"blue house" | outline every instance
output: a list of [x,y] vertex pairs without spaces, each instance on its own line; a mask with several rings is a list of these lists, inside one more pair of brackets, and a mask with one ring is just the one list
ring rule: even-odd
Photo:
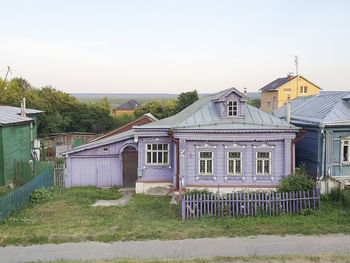
[[[307,164],[307,169],[320,178],[327,176],[331,176],[340,180],[350,181],[350,91],[324,91],[319,94],[307,97],[300,97],[291,101],[291,110],[290,115],[292,124],[302,127],[306,132],[304,139],[297,142],[295,147],[297,164],[303,162]],[[275,116],[281,118],[285,118],[286,112],[286,105],[273,112]]]

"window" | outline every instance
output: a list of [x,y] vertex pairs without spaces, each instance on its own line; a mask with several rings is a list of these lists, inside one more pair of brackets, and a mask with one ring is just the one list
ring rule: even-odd
[[229,101],[227,105],[227,108],[228,116],[237,116],[238,114],[237,101]]
[[342,140],[342,162],[345,163],[350,163],[350,140]]
[[256,155],[256,174],[259,175],[270,175],[271,173],[271,152],[257,152]]
[[212,175],[213,173],[213,152],[207,151],[203,151],[199,152],[199,174],[202,175]]
[[109,147],[104,147],[103,150],[103,152],[108,153],[109,151]]
[[242,175],[242,153],[240,152],[228,152],[227,155],[227,174],[230,175]]
[[146,144],[146,163],[149,164],[157,164],[164,165],[169,164],[169,144]]
[[306,86],[300,86],[300,93],[303,94],[307,94],[307,91],[308,87]]

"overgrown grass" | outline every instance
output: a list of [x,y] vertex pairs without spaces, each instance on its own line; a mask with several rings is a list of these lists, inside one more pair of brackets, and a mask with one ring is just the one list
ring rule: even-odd
[[9,188],[5,187],[7,188],[0,188],[0,198],[6,195],[16,189],[14,188]]
[[90,240],[108,242],[117,241],[157,239],[163,240],[193,238],[251,236],[255,235],[320,234],[341,233],[350,234],[350,210],[343,207],[341,203],[328,201],[322,203],[322,210],[313,212],[309,215],[288,215],[275,217],[237,218],[226,217],[222,218],[205,218],[181,221],[179,206],[170,205],[170,197],[159,197],[143,195],[135,195],[128,205],[124,207],[90,207],[97,199],[118,199],[121,195],[116,187],[106,191],[90,187],[82,187],[80,188],[63,189],[54,192],[53,200],[47,202],[43,204],[29,204],[20,211],[15,213],[0,226],[0,245],[24,245],[48,243],[77,242]]
[[340,262],[345,263],[350,262],[350,255],[322,255],[314,256],[292,255],[285,255],[281,256],[258,256],[236,257],[222,257],[204,258],[182,259],[136,259],[120,258],[104,260],[75,261],[62,260],[52,261],[49,262],[56,263],[120,263],[182,263],[218,263],[241,262],[259,262],[266,263],[289,262],[302,263],[317,262],[321,263],[332,262]]

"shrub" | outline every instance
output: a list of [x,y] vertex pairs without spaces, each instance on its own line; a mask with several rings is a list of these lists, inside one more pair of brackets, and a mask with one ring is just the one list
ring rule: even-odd
[[306,191],[312,191],[314,186],[315,186],[314,182],[305,175],[303,174],[292,174],[287,177],[281,180],[281,185],[278,190],[278,192],[287,192]]
[[350,191],[348,190],[341,190],[337,188],[333,188],[335,189],[332,189],[329,195],[329,199],[333,201],[340,202],[345,206],[345,207],[350,208]]
[[193,189],[189,191],[187,191],[183,194],[188,195],[195,195],[199,194],[197,195],[204,194],[213,194],[206,188],[204,189]]
[[52,189],[50,188],[43,188],[35,190],[34,190],[31,195],[30,200],[33,203],[43,203],[47,201],[52,200],[53,196],[52,193]]

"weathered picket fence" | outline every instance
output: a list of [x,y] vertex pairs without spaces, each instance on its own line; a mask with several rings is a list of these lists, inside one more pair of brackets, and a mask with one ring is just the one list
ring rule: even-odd
[[54,182],[55,186],[65,187],[65,170],[66,168],[65,163],[61,163],[63,164],[56,164],[54,170]]
[[283,193],[272,192],[268,193],[241,193],[219,194],[186,194],[182,196],[181,205],[182,219],[190,219],[199,218],[203,216],[230,216],[234,217],[259,216],[273,216],[285,214],[294,214],[303,211],[321,209],[320,198],[320,189],[314,188],[312,192],[306,191]]

